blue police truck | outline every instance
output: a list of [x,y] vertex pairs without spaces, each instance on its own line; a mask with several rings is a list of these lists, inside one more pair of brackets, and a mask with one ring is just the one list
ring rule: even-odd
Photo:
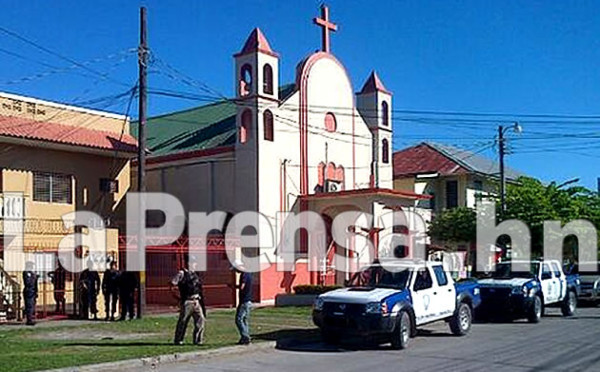
[[481,302],[477,281],[454,282],[452,277],[445,271],[442,263],[417,260],[396,260],[377,262],[355,274],[349,282],[347,287],[322,294],[315,301],[313,311],[313,321],[320,329],[323,340],[327,343],[338,343],[342,337],[354,335],[381,343],[390,342],[393,348],[402,349],[407,347],[410,339],[416,335],[417,327],[441,320],[447,321],[453,334],[464,335],[468,333],[471,327],[474,310]]

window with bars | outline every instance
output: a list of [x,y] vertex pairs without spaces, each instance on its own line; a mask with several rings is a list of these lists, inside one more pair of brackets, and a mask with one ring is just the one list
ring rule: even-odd
[[33,183],[33,201],[46,202],[68,204],[72,204],[72,176],[68,175],[42,172],[34,172]]

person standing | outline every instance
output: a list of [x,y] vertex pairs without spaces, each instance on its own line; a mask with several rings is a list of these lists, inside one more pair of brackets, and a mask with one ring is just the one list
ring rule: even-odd
[[196,345],[202,345],[204,341],[205,319],[205,311],[203,308],[203,303],[201,286],[201,282],[198,275],[195,271],[185,268],[181,268],[171,282],[172,289],[177,287],[179,293],[180,307],[180,311],[175,333],[174,342],[175,345],[182,345],[190,318],[194,319],[193,343]]
[[118,283],[119,289],[119,297],[121,304],[121,313],[120,320],[122,321],[126,319],[129,314],[129,320],[134,320],[134,298],[135,290],[137,286],[137,280],[135,275],[133,272],[125,271],[120,274]]
[[53,285],[53,294],[55,302],[55,312],[58,314],[66,314],[65,286],[66,282],[66,271],[62,266],[59,260],[57,260],[57,268],[52,272],[48,274],[50,278]]
[[23,273],[23,280],[24,286],[23,290],[24,304],[24,311],[26,318],[26,325],[35,325],[35,321],[36,301],[38,293],[38,277],[34,271],[34,266],[33,262],[28,261],[26,264],[26,269]]
[[117,269],[117,265],[115,261],[111,261],[108,269],[104,273],[102,284],[102,291],[104,299],[105,304],[106,320],[115,321],[115,314],[117,310],[117,303],[119,291],[119,287],[118,283],[119,277],[119,272]]
[[84,300],[87,301],[82,304],[82,319],[89,319],[89,313],[91,313],[94,320],[97,320],[97,296],[100,290],[101,283],[98,272],[94,269],[92,261],[88,261],[88,268],[81,273],[80,278],[81,287],[84,289],[81,294],[81,296],[85,296]]
[[250,336],[249,319],[251,310],[252,292],[252,274],[245,271],[242,264],[238,263],[233,268],[233,270],[240,274],[239,279],[239,283],[236,288],[239,290],[238,295],[238,305],[236,311],[236,325],[241,337],[237,344],[246,345],[250,344],[251,340]]

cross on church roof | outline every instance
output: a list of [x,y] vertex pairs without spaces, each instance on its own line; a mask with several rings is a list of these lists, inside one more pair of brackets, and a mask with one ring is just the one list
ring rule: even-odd
[[321,18],[316,17],[313,19],[314,23],[322,28],[322,51],[329,53],[330,51],[330,38],[329,31],[337,31],[337,25],[329,21],[329,10],[327,6],[323,4],[320,9],[321,9]]

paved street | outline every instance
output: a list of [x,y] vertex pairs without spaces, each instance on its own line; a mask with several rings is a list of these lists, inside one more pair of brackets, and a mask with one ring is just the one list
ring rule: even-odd
[[451,336],[444,322],[430,325],[416,338],[412,339],[408,350],[400,351],[391,350],[386,346],[357,350],[351,346],[341,349],[332,348],[318,343],[278,350],[269,349],[248,353],[210,357],[193,362],[160,366],[159,371],[288,371],[303,370],[310,366],[309,370],[320,371],[378,371],[397,365],[393,370],[410,371],[571,371],[600,371],[600,308],[583,308],[578,310],[577,317],[563,319],[557,309],[549,309],[541,323],[536,325],[520,322],[505,324],[475,324],[469,337],[459,338]]

